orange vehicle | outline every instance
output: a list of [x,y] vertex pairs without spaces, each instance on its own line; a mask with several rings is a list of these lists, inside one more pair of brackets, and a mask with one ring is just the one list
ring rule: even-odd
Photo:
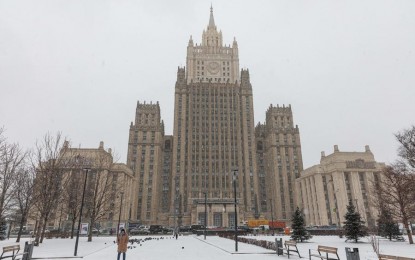
[[269,226],[269,228],[274,229],[284,229],[286,226],[286,222],[282,221],[271,221],[264,219],[251,219],[247,221],[247,224],[249,228],[255,228],[261,226]]

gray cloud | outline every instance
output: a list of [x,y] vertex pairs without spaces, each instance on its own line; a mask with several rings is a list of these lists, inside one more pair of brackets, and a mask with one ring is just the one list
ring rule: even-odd
[[[184,66],[188,38],[192,35],[195,42],[200,43],[202,30],[207,26],[211,1],[55,1],[24,1],[2,0],[0,6],[0,124],[5,126],[8,138],[30,148],[46,131],[61,131],[70,138],[75,146],[98,147],[99,141],[104,140],[107,147],[113,147],[124,162],[126,157],[129,123],[134,120],[136,101],[160,102],[167,134],[172,134],[174,97],[174,88],[177,66]],[[239,45],[241,67],[249,68],[254,91],[255,121],[264,121],[266,108],[271,104],[292,104],[295,122],[300,128],[302,141],[304,166],[308,167],[319,162],[320,151],[331,153],[333,144],[338,144],[340,150],[363,151],[366,144],[370,145],[377,160],[389,162],[395,159],[396,148],[393,133],[414,123],[415,72],[415,1],[409,1],[241,1],[234,0],[213,2],[216,25],[222,30],[225,44],[230,44],[235,36]]]

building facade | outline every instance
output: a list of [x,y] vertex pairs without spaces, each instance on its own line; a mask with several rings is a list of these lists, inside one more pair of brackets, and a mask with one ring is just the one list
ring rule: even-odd
[[163,183],[162,174],[164,177],[163,167],[164,124],[161,120],[160,111],[160,107],[158,103],[155,104],[151,103],[147,104],[138,102],[136,110],[135,123],[131,122],[129,133],[127,164],[131,169],[136,180],[135,195],[137,199],[133,209],[138,219],[145,223],[154,223],[159,221],[158,217],[162,210],[161,204],[169,202],[167,200],[162,201],[163,197],[161,195],[163,188]]
[[[66,140],[60,152],[59,160],[62,184],[59,201],[56,208],[51,213],[47,226],[48,229],[70,231],[74,220],[76,220],[75,230],[77,229],[78,217],[83,191],[83,187],[86,173],[86,179],[85,194],[82,218],[82,223],[91,223],[91,215],[95,213],[94,228],[102,230],[106,229],[109,233],[110,229],[116,230],[118,221],[125,224],[137,218],[135,213],[132,209],[136,202],[136,198],[134,190],[136,185],[132,170],[123,163],[116,163],[114,161],[111,149],[105,150],[103,141],[98,148],[72,148],[68,146],[68,142]],[[36,217],[28,220],[28,225],[34,227],[37,221]],[[35,207],[31,216],[37,216]]]
[[[268,213],[266,217],[290,222],[297,205],[297,195],[295,183],[296,178],[300,177],[300,173],[303,169],[299,127],[293,123],[293,116],[291,106],[275,107],[271,105],[266,112],[266,121],[264,125],[259,124],[257,127],[257,146],[258,150],[263,152],[258,153],[259,158],[263,157],[260,172],[260,182],[264,187],[266,192],[260,192],[261,196],[262,208]],[[273,212],[271,212],[271,205],[272,203]]]
[[322,152],[320,164],[311,167],[306,169],[302,172],[301,177],[296,180],[296,185],[299,192],[299,199],[298,204],[303,211],[307,225],[331,225],[342,226],[349,202],[352,201],[358,211],[368,226],[374,226],[379,213],[372,202],[374,195],[373,185],[380,176],[384,163],[380,163],[376,162],[373,154],[367,145],[364,152],[340,152],[337,145],[334,145],[334,153],[327,156]]
[[[161,120],[159,105],[138,103],[135,121],[130,127],[127,165],[132,169],[137,180],[137,219],[147,224],[153,223],[173,226],[205,223],[205,205],[207,210],[207,225],[225,227],[234,225],[236,213],[238,223],[251,218],[271,218],[270,207],[272,202],[274,209],[284,207],[276,212],[275,219],[289,219],[295,203],[293,177],[302,170],[301,152],[298,127],[293,127],[291,107],[275,108],[271,107],[267,113],[267,119],[260,131],[254,126],[253,92],[248,69],[239,70],[239,53],[237,40],[227,45],[223,43],[222,32],[217,29],[211,7],[208,27],[202,32],[202,42],[198,45],[191,36],[187,48],[186,67],[178,67],[174,94],[175,102],[173,136],[164,136],[164,124]],[[284,168],[278,176],[284,176],[282,187],[272,167],[278,167],[278,157],[280,152],[290,160],[284,163]],[[281,140],[288,139],[276,148],[276,137],[280,135]],[[284,125],[273,126],[274,116],[280,125],[280,119]],[[236,211],[234,207],[235,192],[238,204]],[[280,192],[291,192],[281,199]],[[257,138],[261,140],[259,145]]]

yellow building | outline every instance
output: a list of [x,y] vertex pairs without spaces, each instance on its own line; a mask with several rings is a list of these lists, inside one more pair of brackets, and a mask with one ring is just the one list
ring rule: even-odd
[[[72,148],[68,147],[68,142],[65,142],[60,154],[60,160],[64,160],[62,174],[62,189],[57,207],[51,214],[47,225],[48,229],[70,230],[73,217],[72,207],[76,207],[78,213],[80,207],[85,177],[87,173],[87,178],[82,218],[82,223],[89,223],[90,219],[90,212],[92,212],[93,208],[97,209],[97,219],[95,227],[102,229],[116,228],[119,218],[121,223],[126,223],[130,220],[136,219],[135,211],[132,210],[132,206],[136,204],[134,193],[136,185],[132,170],[128,168],[126,164],[114,162],[111,149],[105,150],[103,142],[100,142],[99,148]],[[77,228],[78,219],[75,226]]]
[[378,215],[378,211],[371,202],[374,197],[373,184],[379,176],[385,163],[379,163],[375,161],[373,153],[367,145],[364,152],[340,152],[336,144],[333,153],[327,156],[322,151],[320,164],[311,167],[306,169],[301,173],[301,177],[296,180],[297,191],[299,191],[298,204],[303,211],[307,225],[343,225],[345,215],[347,211],[347,206],[350,199],[368,226],[374,226]]

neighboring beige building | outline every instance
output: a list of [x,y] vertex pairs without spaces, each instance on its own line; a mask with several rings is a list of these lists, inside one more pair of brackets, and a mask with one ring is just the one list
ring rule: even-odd
[[376,162],[369,146],[365,146],[365,152],[340,152],[336,144],[334,147],[334,153],[327,156],[322,152],[320,164],[306,169],[301,173],[301,177],[296,180],[296,185],[299,192],[299,199],[298,203],[305,216],[306,225],[343,225],[345,215],[347,211],[347,206],[350,199],[368,226],[373,226],[378,215],[378,211],[371,202],[374,195],[372,186],[378,177],[385,164]]
[[[87,182],[83,212],[82,223],[89,223],[88,212],[92,208],[88,202],[88,196],[92,196],[93,192],[92,188],[88,189],[88,187],[93,187],[96,180],[100,183],[98,190],[99,195],[104,194],[101,201],[104,203],[101,213],[104,215],[95,223],[102,228],[116,228],[120,216],[121,223],[125,223],[136,219],[136,212],[132,210],[132,206],[136,205],[135,186],[135,179],[131,170],[124,163],[114,163],[111,149],[104,151],[104,143],[100,142],[99,148],[69,148],[67,142],[65,142],[60,160],[67,160],[63,177],[63,184],[70,185],[70,178],[78,178],[74,193],[82,194],[85,173],[87,170]],[[68,201],[64,197],[66,193],[62,192],[63,199],[51,216],[47,226],[51,228],[68,230],[71,225],[71,221],[68,211],[67,213]],[[122,205],[120,205],[121,201],[121,193],[122,195]]]

